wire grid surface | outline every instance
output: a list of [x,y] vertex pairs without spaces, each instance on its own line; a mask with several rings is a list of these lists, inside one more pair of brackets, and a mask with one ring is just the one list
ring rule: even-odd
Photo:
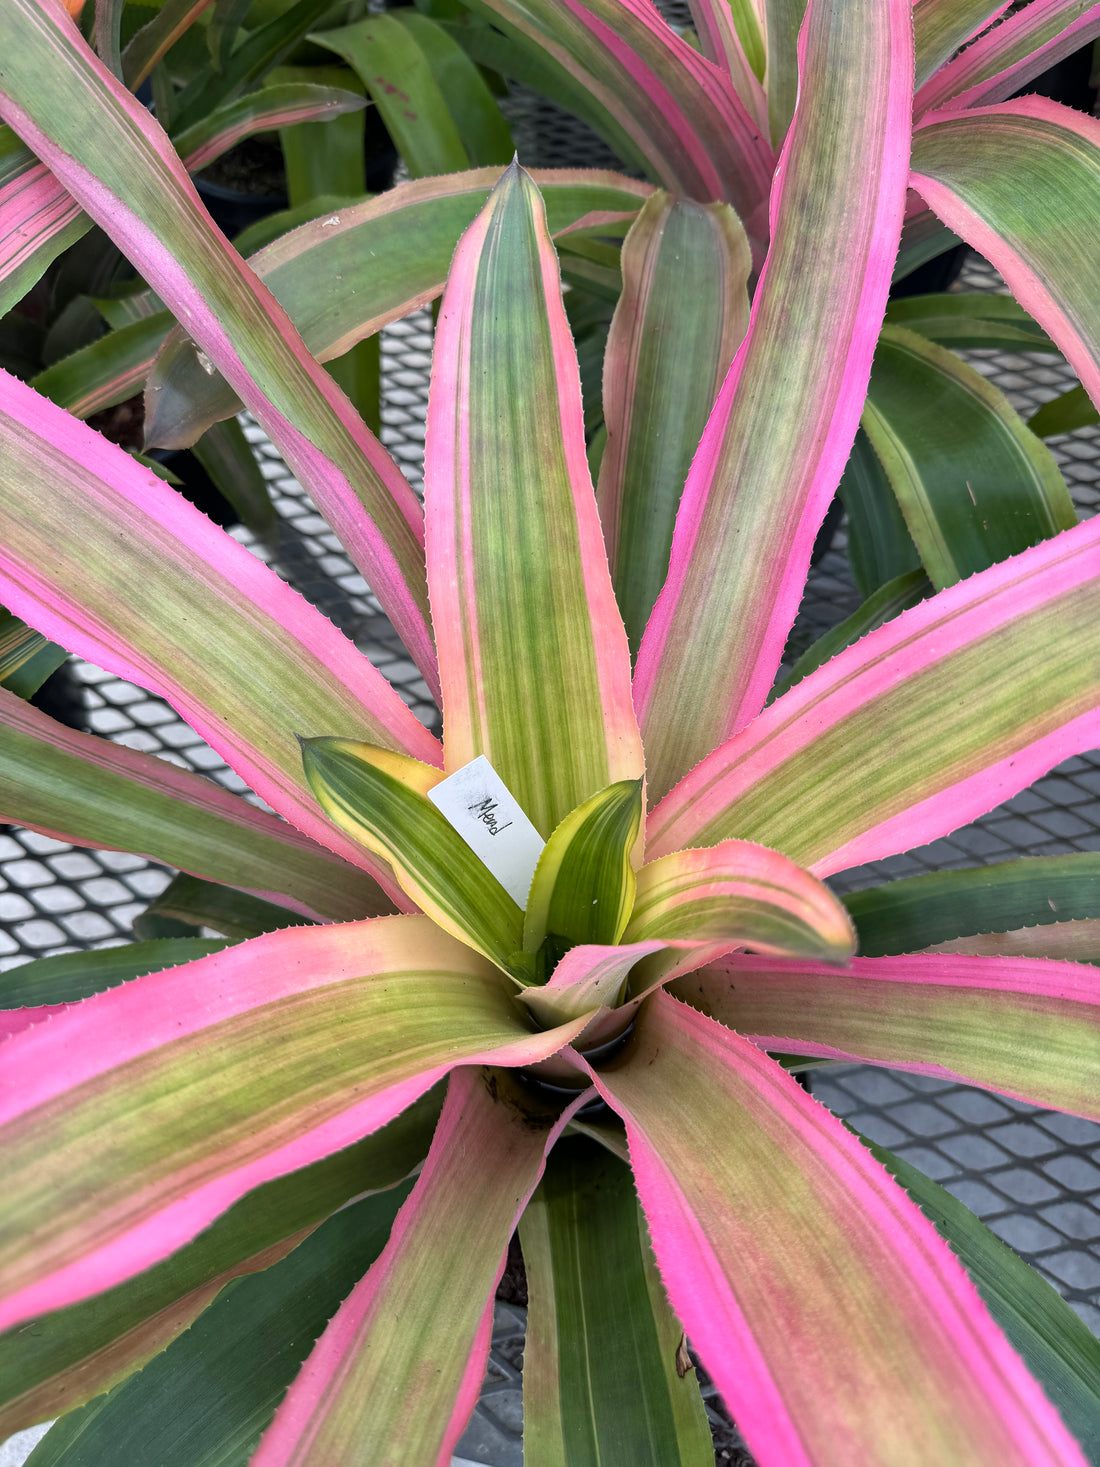
[[[870,1067],[820,1071],[814,1093],[867,1135],[893,1149],[950,1189],[1059,1288],[1095,1332],[1100,1330],[1100,1127],[944,1082]],[[112,945],[127,939],[134,918],[171,878],[167,870],[130,854],[76,850],[52,838],[10,827],[0,830],[0,969],[57,952]],[[370,592],[302,490],[255,426],[247,428],[271,486],[281,524],[273,553],[234,532],[325,611],[383,671],[422,720],[438,730],[438,716],[425,686]],[[931,846],[863,868],[836,883],[850,888],[920,871],[983,864],[1016,856],[1100,849],[1100,753],[1071,759],[991,815]],[[162,702],[133,685],[86,664],[74,663],[85,692],[87,725],[100,735],[174,761],[244,793],[242,781]],[[383,332],[383,439],[415,486],[420,487],[431,339],[430,313],[420,312]],[[469,1460],[513,1467],[520,1462],[522,1311],[498,1304],[494,1345],[481,1404],[458,1451]],[[1073,383],[1068,367],[1044,354],[971,353],[971,358],[1026,414]],[[792,643],[798,649],[856,606],[842,530],[813,573]],[[1091,428],[1053,442],[1082,516],[1100,508],[1100,432]],[[999,283],[983,261],[968,265],[963,286],[995,290]],[[736,1444],[720,1447],[719,1460],[740,1461]]]

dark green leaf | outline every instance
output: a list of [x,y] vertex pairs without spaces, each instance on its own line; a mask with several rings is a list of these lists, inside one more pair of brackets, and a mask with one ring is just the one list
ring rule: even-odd
[[471,160],[445,98],[433,74],[431,64],[412,32],[390,15],[369,16],[356,24],[316,34],[313,39],[346,59],[362,78],[413,178],[467,169]]
[[864,431],[857,431],[851,455],[838,489],[848,517],[849,552],[856,585],[864,598],[868,598],[881,587],[914,570],[921,569],[920,559],[888,480]]
[[1028,858],[967,870],[936,872],[892,882],[848,895],[843,899],[857,928],[861,955],[874,957],[916,951],[943,941],[981,933],[1100,917],[1100,853],[1076,853],[1071,855]]
[[942,346],[954,349],[985,348],[1011,352],[1024,350],[1058,352],[1049,337],[1012,297],[988,292],[962,292],[912,296],[890,301],[884,323],[913,330]]
[[173,967],[221,950],[228,944],[217,940],[182,939],[176,940],[142,941],[121,946],[38,959],[0,973],[0,1009],[75,1002],[147,973]]
[[939,590],[1076,524],[1076,514],[1064,480],[1049,450],[1028,430],[1002,393],[978,372],[950,352],[914,332],[887,325],[880,334],[862,424],[897,498],[932,584]]
[[408,31],[425,56],[473,167],[509,163],[515,151],[510,128],[480,72],[453,37],[433,20],[413,9],[391,10],[392,17]]
[[574,1136],[559,1143],[549,1157],[545,1176],[521,1221],[520,1233],[528,1279],[529,1306],[524,1385],[524,1463],[531,1467],[712,1467],[714,1456],[710,1432],[694,1370],[684,1368],[683,1337],[657,1276],[629,1169],[593,1141]]
[[239,890],[180,873],[134,922],[135,933],[140,937],[149,936],[147,925],[151,917],[167,917],[194,927],[209,927],[233,941],[240,941],[268,932],[296,925],[308,925],[309,920],[289,909]]
[[1029,429],[1038,436],[1044,438],[1100,423],[1100,415],[1083,387],[1078,385],[1040,408],[1028,422]]
[[209,427],[194,443],[192,450],[216,488],[235,510],[241,522],[262,539],[272,534],[278,520],[269,491],[254,454],[236,418],[228,418]]
[[51,675],[66,661],[68,654],[66,650],[37,633],[5,609],[0,608],[0,685],[24,700],[31,698]]
[[[313,122],[301,122],[279,130],[287,177],[287,192],[291,209],[305,205],[321,196],[363,196],[366,192],[365,151],[365,113],[361,110]],[[268,79],[269,84],[295,82],[365,94],[364,84],[348,67],[278,68]]]

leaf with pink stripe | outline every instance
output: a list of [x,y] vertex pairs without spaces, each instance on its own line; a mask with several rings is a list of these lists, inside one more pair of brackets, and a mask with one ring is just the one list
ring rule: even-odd
[[932,944],[923,951],[993,956],[1059,959],[1100,964],[1100,918],[1081,918],[959,937]]
[[762,953],[815,956],[841,963],[855,951],[855,932],[843,904],[826,886],[779,852],[743,840],[727,840],[706,849],[682,850],[647,863],[639,872],[633,913],[622,938],[626,942],[675,939],[748,947]]
[[940,218],[998,269],[1015,297],[1064,353],[1094,402],[1100,404],[1100,263],[1092,243],[1100,226],[1100,121],[1037,96],[997,106],[934,114],[914,133],[912,184]]
[[8,127],[0,130],[0,314],[5,314],[24,297],[53,260],[86,233],[91,224],[76,202],[29,150],[23,147]]
[[[0,315],[17,303],[56,257],[87,232],[93,223],[67,189],[4,127],[6,150],[0,146]],[[186,168],[193,173],[248,136],[281,123],[327,117],[364,103],[360,97],[335,89],[292,84],[257,92],[220,110],[175,141]]]
[[1084,1458],[1059,1417],[997,1328],[961,1266],[930,1223],[851,1134],[754,1045],[661,993],[643,1007],[629,1052],[592,1077],[598,1089],[626,1123],[631,1163],[661,1273],[673,1307],[761,1467],[849,1467],[858,1463],[946,1462],[982,1467],[1084,1467]]
[[917,0],[914,7],[916,78],[919,99],[919,88],[932,76],[970,39],[999,17],[1009,6],[1009,0]]
[[993,1089],[1033,1104],[1100,1120],[1100,988],[1093,969],[1080,963],[1023,958],[919,954],[854,960],[846,969],[785,959],[733,956],[679,981],[676,995],[768,1050],[878,1064]]
[[709,845],[735,834],[774,847],[821,876],[930,842],[991,809],[1070,755],[1094,748],[1100,740],[1096,670],[1100,649],[1100,522],[1094,519],[936,594],[843,651],[769,706],[749,728],[713,752],[652,811],[646,831],[650,857],[691,845]]
[[203,120],[173,138],[173,144],[189,172],[197,172],[254,133],[309,121],[321,121],[364,108],[367,104],[362,96],[340,88],[301,83],[282,83],[263,88],[218,108]]
[[734,90],[761,131],[766,133],[768,120],[768,101],[763,84],[766,62],[764,37],[751,0],[687,0],[702,54],[728,74]]
[[253,411],[326,518],[382,604],[431,689],[437,685],[423,568],[422,511],[403,475],[326,372],[307,351],[289,319],[208,218],[182,163],[149,113],[101,65],[62,10],[42,7],[34,0],[13,0],[0,9],[0,49],[6,57],[0,113],[125,253]]
[[659,940],[614,945],[580,944],[570,949],[557,964],[549,981],[544,985],[526,987],[519,996],[543,1026],[547,1027],[567,1022],[600,1008],[615,1009],[623,995],[624,985],[632,969],[641,959],[663,950],[668,944]]
[[32,828],[76,845],[138,853],[215,882],[246,890],[313,917],[341,919],[380,915],[392,909],[383,892],[359,866],[348,863],[285,823],[198,775],[150,755],[64,727],[19,698],[0,689],[0,724],[5,755],[0,763],[0,819]]
[[385,869],[320,815],[303,774],[295,736],[345,731],[437,764],[440,747],[371,664],[328,620],[247,551],[132,457],[5,373],[0,376],[0,603],[71,651],[166,698],[260,795],[302,831],[377,875]]
[[951,103],[957,107],[970,107],[1003,101],[1026,87],[1027,83],[1100,35],[1100,5],[1093,0],[1032,0],[926,78],[919,78],[913,113],[919,118],[931,110]]
[[600,466],[597,494],[616,594],[632,649],[636,651],[666,573],[677,509],[691,460],[720,386],[748,326],[751,255],[745,232],[729,205],[702,206],[658,191],[645,203],[621,248],[623,286],[608,335],[603,368],[603,403],[607,440]]
[[719,200],[733,203],[751,233],[766,227],[763,215],[775,160],[763,131],[732,87],[729,76],[677,35],[648,0],[500,0],[483,0],[484,9],[547,53],[594,97],[635,143],[658,182],[670,191],[704,203]]
[[[291,317],[311,353],[323,362],[346,353],[354,344],[441,294],[458,239],[480,210],[502,171],[497,166],[405,182],[371,199],[295,228],[249,258],[249,264]],[[187,447],[212,423],[239,411],[240,401],[223,378],[205,368],[190,337],[178,327],[169,336],[151,374],[147,396],[146,441],[165,447]],[[609,232],[621,230],[653,190],[651,186],[609,171],[542,169],[532,174],[543,193],[549,229],[555,236],[605,226]]]
[[287,929],[98,994],[12,1039],[5,1045],[0,1091],[4,1185],[0,1216],[13,1224],[0,1251],[0,1329],[103,1290],[151,1266],[189,1240],[247,1191],[349,1145],[393,1118],[456,1064],[528,1064],[548,1057],[577,1034],[583,1023],[532,1035],[511,1003],[509,982],[473,951],[441,934],[425,917],[390,917],[362,923]]
[[689,472],[676,524],[668,576],[642,641],[635,678],[635,702],[645,741],[650,790],[659,796],[705,754],[747,722],[764,704],[804,587],[813,541],[848,457],[862,407],[901,229],[909,146],[913,24],[909,0],[814,0],[801,35],[801,89],[797,118],[785,145],[772,198],[772,244],[755,296],[748,333],[727,376]]
[[331,1321],[287,1395],[251,1461],[253,1467],[317,1467],[355,1460],[367,1443],[372,1467],[406,1467],[412,1463],[446,1465],[477,1400],[487,1362],[495,1286],[500,1278],[510,1238],[545,1166],[546,1154],[587,1092],[559,1113],[546,1108],[505,1074],[465,1067],[454,1074],[432,1146],[414,1190],[399,1213],[386,1248]]
[[459,244],[438,320],[425,457],[428,575],[439,655],[447,768],[456,769],[484,753],[544,838],[578,805],[608,785],[643,774],[642,750],[630,698],[630,664],[623,625],[614,598],[586,455],[577,359],[562,302],[557,261],[538,191],[529,176],[513,164]]

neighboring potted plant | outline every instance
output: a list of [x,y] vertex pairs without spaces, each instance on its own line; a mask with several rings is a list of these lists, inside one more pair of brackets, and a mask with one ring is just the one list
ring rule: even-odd
[[[697,1350],[760,1463],[1079,1464],[1097,1457],[1098,1350],[1076,1315],[926,1180],[871,1152],[799,1087],[789,1072],[824,1058],[906,1065],[1096,1118],[1100,1006],[1089,966],[1011,954],[1012,930],[1042,919],[1059,949],[1086,958],[1097,906],[1094,863],[989,875],[1002,897],[953,872],[926,898],[881,887],[847,912],[821,878],[947,832],[1098,739],[1100,524],[1025,526],[1009,557],[993,513],[933,572],[946,588],[884,624],[881,600],[766,708],[821,522],[863,413],[911,180],[955,230],[980,246],[1095,389],[1099,127],[1049,102],[934,112],[914,131],[909,0],[811,0],[802,34],[799,101],[769,203],[768,249],[747,313],[750,248],[729,205],[687,202],[613,175],[548,175],[544,194],[517,167],[412,183],[268,255],[269,279],[296,259],[323,298],[328,245],[375,239],[358,329],[436,291],[445,270],[426,451],[426,532],[413,494],[264,286],[206,220],[170,143],[50,1],[12,0],[0,14],[0,113],[118,245],[198,344],[208,412],[236,392],[264,426],[355,559],[444,707],[442,748],[367,661],[317,612],[138,463],[14,377],[0,376],[0,600],[42,634],[164,695],[283,820],[159,760],[59,729],[12,694],[0,695],[2,812],[69,840],[152,853],[200,879],[176,910],[214,914],[228,945],[166,939],[21,968],[5,976],[0,1369],[12,1428],[70,1409],[37,1450],[40,1461],[225,1458],[258,1463],[445,1462],[475,1401],[488,1345],[493,1290],[518,1221],[531,1286],[524,1410],[526,1461],[703,1463],[711,1447],[690,1353]],[[631,225],[604,409],[609,431],[598,510],[587,463],[580,386],[547,214],[559,235]],[[700,402],[704,421],[633,668],[617,595],[638,610],[655,571],[624,531],[656,436],[690,455]],[[673,320],[675,298],[717,341],[686,402],[655,395],[645,324]],[[991,928],[1005,957],[920,951]],[[935,356],[893,327],[894,352],[923,366]],[[742,336],[714,399],[715,363]],[[678,272],[659,244],[681,236]]]

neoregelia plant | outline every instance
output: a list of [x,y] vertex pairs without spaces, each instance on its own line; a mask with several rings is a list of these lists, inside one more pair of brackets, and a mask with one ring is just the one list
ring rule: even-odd
[[[748,250],[727,207],[677,213],[716,278],[712,357],[745,332],[700,437],[675,525],[670,565],[632,667],[587,462],[577,365],[543,201],[518,167],[489,180],[422,181],[340,229],[400,216],[469,221],[449,270],[433,365],[424,513],[264,286],[208,226],[183,169],[146,114],[88,51],[53,0],[13,0],[0,12],[0,113],[116,241],[293,464],[404,634],[443,708],[442,746],[338,631],[142,467],[25,385],[0,378],[0,601],[51,639],[164,695],[284,820],[157,761],[62,729],[11,694],[1,695],[0,807],[10,817],[78,842],[152,854],[246,894],[220,931],[263,934],[225,947],[140,944],[5,977],[0,1374],[14,1427],[81,1405],[49,1433],[37,1459],[445,1464],[476,1397],[509,1237],[520,1224],[531,1286],[525,1401],[528,1464],[704,1463],[710,1436],[683,1334],[707,1366],[760,1464],[1051,1464],[1096,1460],[1096,1342],[919,1178],[874,1155],[798,1086],[789,1067],[824,1057],[945,1074],[1031,1101],[1099,1119],[1100,1027],[1094,969],[1071,961],[937,950],[982,929],[981,894],[967,877],[931,890],[876,891],[854,904],[866,955],[854,958],[855,930],[821,877],[941,835],[1099,739],[1100,521],[1069,529],[956,583],[831,657],[767,706],[819,523],[847,459],[862,409],[902,225],[908,179],[914,70],[909,0],[811,0],[801,38],[799,100],[770,193],[769,248],[748,317],[742,309]],[[916,133],[916,182],[953,228],[980,238],[1058,346],[1094,375],[1098,344],[1094,260],[1083,232],[1100,217],[1097,125],[1047,103],[935,113]],[[524,907],[440,813],[443,777],[486,755],[545,844]],[[1001,872],[994,919],[1002,955],[1057,884],[1063,912],[1089,919],[1097,906],[1080,865]],[[605,177],[547,179],[563,228],[612,224],[650,191]],[[611,430],[641,441],[656,425],[633,402],[647,388],[626,319],[612,344]],[[632,262],[678,206],[646,203],[624,264],[637,305],[662,311],[676,282],[653,290]],[[409,237],[419,285],[384,289],[359,314],[375,320],[441,279],[429,238]],[[602,496],[619,578],[632,541],[620,466]],[[1087,957],[1089,935],[1049,929],[1060,951]],[[171,1405],[173,1389],[202,1406],[186,1424]]]

